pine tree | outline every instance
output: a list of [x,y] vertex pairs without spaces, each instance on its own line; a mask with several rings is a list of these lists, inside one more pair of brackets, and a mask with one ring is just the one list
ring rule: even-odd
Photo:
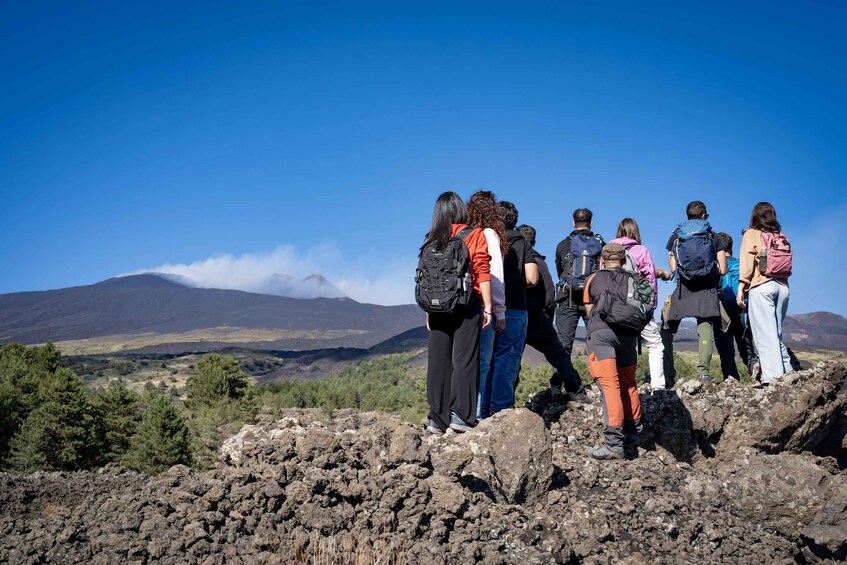
[[196,372],[189,379],[187,383],[187,393],[188,403],[191,408],[195,408],[212,405],[222,400],[231,399],[240,399],[249,393],[250,384],[246,376],[240,369],[236,360],[231,356],[222,356],[216,353],[206,355],[197,363]]
[[0,348],[0,467],[9,455],[11,439],[19,430],[32,410],[38,407],[44,400],[42,392],[59,366],[60,353],[50,342],[44,346],[25,347],[15,342]]
[[56,427],[55,413],[45,405],[30,412],[26,420],[11,440],[10,445],[11,453],[9,459],[12,468],[19,473],[30,473],[35,471],[49,468],[46,452],[47,453],[49,446],[48,430]]
[[137,470],[153,473],[157,473],[177,464],[190,465],[192,461],[189,430],[181,413],[172,403],[168,396],[158,395],[153,397],[132,441],[130,449],[123,460],[126,465]]
[[135,434],[142,417],[141,410],[141,400],[138,394],[128,389],[121,379],[110,384],[109,388],[94,397],[93,402],[97,417],[97,443],[92,456],[100,465],[119,460],[129,450],[132,438]]

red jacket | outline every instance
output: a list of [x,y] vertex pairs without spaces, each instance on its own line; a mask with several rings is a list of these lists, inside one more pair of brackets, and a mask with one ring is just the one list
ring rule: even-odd
[[[473,285],[474,289],[479,293],[479,283],[483,282],[487,282],[491,280],[490,271],[490,262],[491,258],[488,249],[488,244],[482,229],[474,228],[472,232],[464,240],[468,248],[470,260],[472,262],[471,273]],[[452,224],[451,236],[455,236],[456,234],[467,226],[466,224]]]

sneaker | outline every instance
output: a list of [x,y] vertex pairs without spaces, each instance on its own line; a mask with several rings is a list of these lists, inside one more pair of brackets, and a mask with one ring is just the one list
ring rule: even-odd
[[426,431],[432,434],[444,434],[445,430],[441,428],[433,419],[430,419]]
[[568,393],[568,399],[572,402],[583,404],[591,404],[592,402],[588,396],[586,391],[584,387],[580,387],[578,391]]
[[714,382],[714,380],[710,375],[705,374],[697,376],[697,380],[701,382],[712,383]]
[[459,433],[463,433],[472,429],[472,426],[465,421],[460,417],[454,413],[451,413],[451,418],[449,428]]
[[562,388],[560,384],[550,385],[550,391],[552,399],[556,400],[560,400],[562,398],[563,394]]
[[622,460],[626,457],[623,448],[614,449],[604,445],[604,446],[597,448],[589,448],[588,451],[589,456],[596,460]]

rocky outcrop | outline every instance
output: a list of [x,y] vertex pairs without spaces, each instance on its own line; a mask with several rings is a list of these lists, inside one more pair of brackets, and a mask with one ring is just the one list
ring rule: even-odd
[[523,409],[504,411],[465,434],[428,435],[390,415],[339,411],[330,418],[320,411],[290,410],[274,423],[246,426],[222,446],[220,464],[200,473],[179,465],[157,476],[143,476],[112,465],[96,473],[38,473],[23,477],[0,473],[0,562],[153,563],[351,562],[466,563],[535,563],[824,562],[847,558],[847,481],[838,460],[820,449],[840,443],[844,419],[843,368],[822,364],[762,391],[731,384],[683,383],[677,391],[642,395],[645,427],[638,459],[617,464],[587,459],[585,449],[602,441],[600,405],[558,405],[542,391]]
[[735,458],[736,450],[748,446],[769,453],[799,453],[812,450],[821,444],[838,436],[843,441],[843,426],[847,397],[840,391],[847,376],[847,367],[837,363],[820,364],[811,369],[789,374],[776,380],[764,391],[731,381],[719,384],[690,381],[682,383],[673,391],[662,391],[650,397],[644,404],[645,422],[648,428],[644,438],[669,451],[676,459],[689,460],[699,455]]

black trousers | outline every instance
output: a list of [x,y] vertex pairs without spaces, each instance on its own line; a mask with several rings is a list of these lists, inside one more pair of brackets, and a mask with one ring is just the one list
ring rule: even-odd
[[531,346],[543,354],[549,363],[556,369],[550,380],[551,385],[563,385],[568,392],[577,392],[581,386],[581,382],[572,364],[570,353],[565,350],[553,325],[553,320],[539,307],[529,305],[526,344]]
[[751,367],[750,356],[747,343],[744,337],[745,327],[741,310],[737,304],[724,302],[724,308],[730,320],[730,327],[725,334],[721,329],[721,321],[716,321],[713,325],[713,329],[715,345],[719,355],[723,377],[731,377],[739,379],[735,358],[735,349],[736,345],[742,360],[747,367]]
[[560,342],[566,354],[564,369],[558,371],[565,383],[570,382],[574,380],[579,381],[579,376],[573,366],[571,358],[577,327],[580,319],[587,325],[586,311],[584,305],[568,301],[564,301],[557,306],[555,314],[555,324]]
[[430,408],[429,417],[440,427],[446,430],[450,422],[451,410],[468,423],[474,423],[476,419],[479,378],[479,338],[482,320],[480,304],[478,296],[474,295],[467,306],[457,308],[452,314],[429,314],[430,334],[428,356],[427,381],[427,397]]

